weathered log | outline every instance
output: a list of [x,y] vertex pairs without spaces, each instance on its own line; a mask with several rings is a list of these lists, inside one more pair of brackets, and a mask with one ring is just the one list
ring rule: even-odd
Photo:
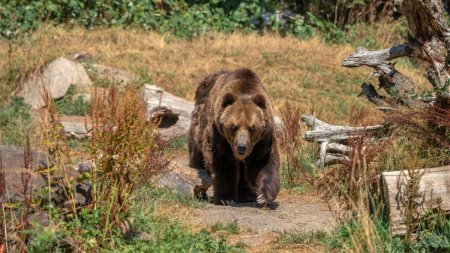
[[381,137],[378,135],[383,135],[386,129],[386,126],[380,125],[361,127],[354,127],[330,125],[322,121],[311,115],[303,115],[302,120],[310,129],[305,134],[305,140],[319,143],[320,147],[319,158],[315,165],[323,168],[325,166],[343,162],[349,160],[348,154],[353,150],[349,145],[349,142],[353,139],[357,138],[363,134],[368,134],[373,135],[368,139],[367,143],[373,142]]
[[[406,17],[409,29],[412,36],[409,37],[408,45],[400,45],[387,49],[375,51],[369,51],[364,48],[359,47],[356,52],[343,61],[342,66],[347,67],[357,67],[365,65],[374,68],[375,72],[378,76],[381,87],[392,97],[394,102],[411,107],[416,105],[421,106],[425,103],[432,104],[436,101],[448,106],[450,98],[450,93],[448,85],[448,81],[450,78],[449,67],[447,59],[450,51],[450,31],[444,13],[443,3],[439,0],[394,0],[395,11],[402,14]],[[430,102],[428,98],[418,98],[416,87],[411,80],[395,70],[394,66],[390,62],[391,60],[402,56],[409,56],[426,61],[430,66],[426,74],[427,78],[436,90],[436,95]],[[383,108],[387,108],[376,92],[370,91],[363,88],[362,93],[372,102]]]
[[[421,175],[418,185],[418,199],[410,200],[421,202],[423,207],[418,210],[421,215],[427,209],[434,209],[439,207],[450,215],[450,166],[444,166],[444,167],[420,169],[419,171],[415,170],[416,174]],[[388,211],[391,230],[394,235],[405,235],[407,228],[405,222],[405,202],[407,202],[407,194],[405,188],[401,185],[409,182],[409,175],[407,170],[405,171],[398,171],[382,172],[381,179],[384,200]]]
[[361,93],[357,96],[365,96],[369,101],[382,108],[391,108],[393,105],[387,101],[386,97],[379,95],[375,88],[372,84],[364,83],[361,86]]
[[203,199],[207,198],[207,191],[211,185],[211,180],[208,174],[205,170],[199,170],[188,166],[181,163],[182,162],[171,161],[168,166],[167,173],[163,173],[160,177],[156,179],[156,186],[161,187],[166,187],[184,195]]

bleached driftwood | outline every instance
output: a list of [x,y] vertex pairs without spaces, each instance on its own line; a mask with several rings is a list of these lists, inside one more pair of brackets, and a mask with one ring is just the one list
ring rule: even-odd
[[421,176],[418,182],[418,187],[417,198],[410,200],[407,199],[407,192],[404,184],[410,182],[409,173],[408,171],[395,171],[383,172],[381,176],[381,180],[384,198],[389,216],[391,230],[394,235],[405,235],[407,228],[405,222],[405,204],[408,201],[416,201],[421,203],[421,206],[418,211],[421,215],[427,209],[431,209],[440,208],[448,214],[450,214],[450,166],[444,166],[444,167],[421,169],[416,174]]
[[362,134],[372,134],[371,141],[376,140],[380,134],[386,130],[386,126],[380,125],[361,127],[354,127],[330,125],[322,121],[311,115],[303,115],[302,120],[310,129],[305,134],[305,140],[319,143],[320,147],[319,160],[315,163],[319,166],[322,167],[333,164],[340,163],[349,159],[347,155],[353,150],[349,145],[349,141],[358,137]]

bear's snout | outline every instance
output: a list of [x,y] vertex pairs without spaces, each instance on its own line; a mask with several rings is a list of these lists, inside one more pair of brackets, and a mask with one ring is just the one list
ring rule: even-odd
[[239,130],[236,136],[235,143],[235,151],[238,155],[239,157],[237,158],[242,159],[248,156],[249,150],[249,136],[247,132],[241,129],[242,130]]
[[247,148],[247,144],[243,143],[238,143],[237,148],[238,153],[241,155],[245,155]]

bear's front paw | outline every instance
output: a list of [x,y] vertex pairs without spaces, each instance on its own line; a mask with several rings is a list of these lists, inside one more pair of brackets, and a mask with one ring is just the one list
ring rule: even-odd
[[261,190],[257,192],[257,203],[263,207],[265,207],[272,206],[275,198],[275,194],[272,194],[270,191],[266,190]]

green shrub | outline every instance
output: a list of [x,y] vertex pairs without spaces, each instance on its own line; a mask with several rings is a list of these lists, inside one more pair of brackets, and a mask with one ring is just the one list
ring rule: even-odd
[[0,6],[0,38],[13,38],[21,34],[25,34],[34,30],[45,22],[51,22],[57,24],[76,24],[91,28],[97,26],[135,26],[157,31],[163,33],[168,33],[181,38],[190,38],[211,31],[231,32],[237,30],[245,32],[252,31],[262,31],[268,29],[284,34],[291,33],[298,37],[304,38],[313,36],[315,29],[307,24],[304,19],[298,15],[288,15],[284,17],[276,13],[275,7],[284,8],[269,1],[256,0],[242,1],[227,0],[199,1],[174,0],[161,2],[146,0],[129,1],[125,0],[104,1],[96,0],[92,1],[70,0],[17,0],[5,1]]
[[0,142],[4,144],[17,145],[21,146],[25,143],[26,139],[30,132],[32,121],[31,117],[28,112],[31,107],[23,101],[23,98],[13,97],[9,104],[4,106],[0,106]]

